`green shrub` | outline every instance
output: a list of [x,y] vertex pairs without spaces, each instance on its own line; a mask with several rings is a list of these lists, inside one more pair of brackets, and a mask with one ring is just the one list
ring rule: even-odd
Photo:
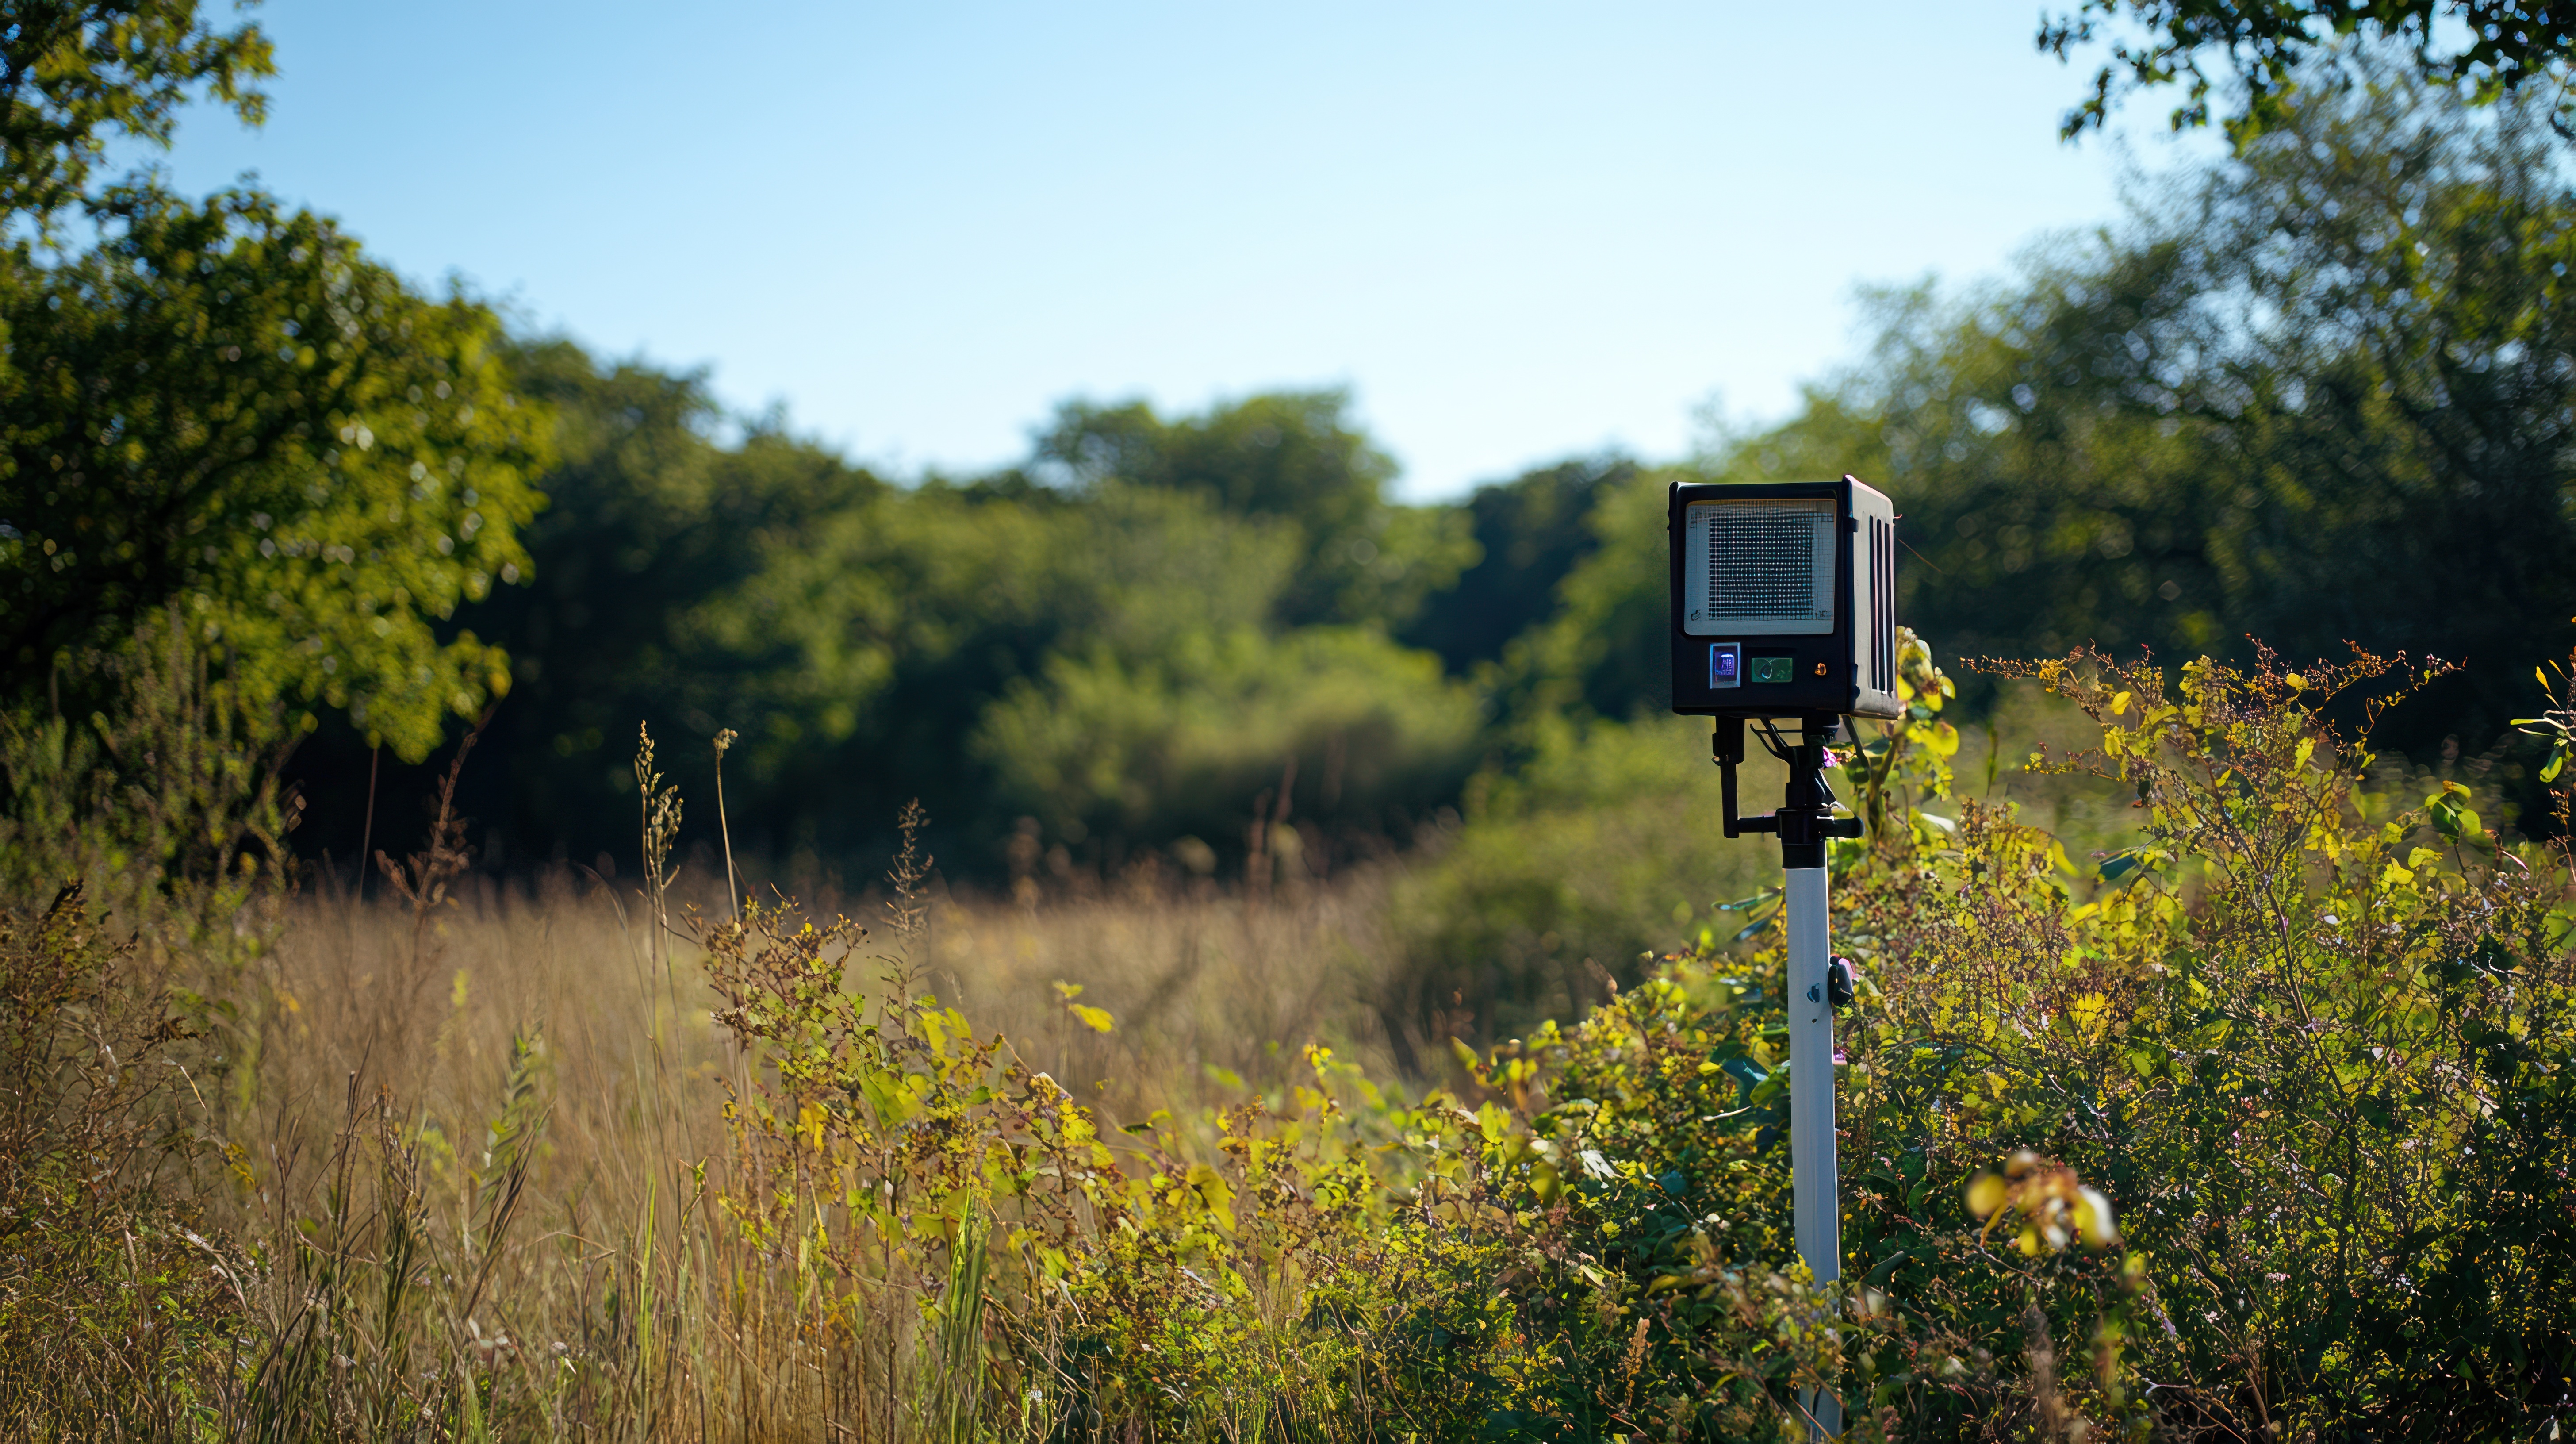
[[[2099,747],[2033,765],[2090,770],[2133,787],[2141,813],[2135,843],[2092,869],[2075,869],[2053,840],[1998,811],[1965,804],[1954,836],[1854,870],[1837,922],[1847,947],[1878,964],[1874,1006],[1857,1020],[1847,1166],[1856,1176],[1848,1249],[1867,1282],[1999,1356],[2019,1336],[2088,1340],[2100,1369],[2080,1393],[2101,1415],[2168,1430],[2311,1437],[2363,1428],[2395,1438],[2525,1433],[2566,1409],[2573,1317],[2562,1300],[2576,1241],[2554,1216],[2569,1195],[2562,1161],[2575,1124],[2565,852],[2485,833],[2456,783],[2401,813],[2358,789],[2374,757],[2319,717],[2364,695],[2369,718],[2446,670],[2369,657],[2292,673],[2266,653],[2251,670],[2190,663],[2170,697],[2160,671],[2082,652],[2063,662],[2001,669],[2040,680],[2101,727]],[[2132,1250],[2125,1272],[1971,1269],[1927,1246],[1962,1175],[2019,1148],[2063,1158],[2111,1196]],[[1997,1400],[1916,1372],[1901,1391],[1917,1418],[1993,1416]],[[2156,1379],[2151,1409],[2135,1381]]]
[[2359,789],[2373,758],[2319,716],[2376,683],[2405,694],[2441,672],[2367,657],[2301,672],[2192,663],[2171,698],[2160,673],[2090,655],[2004,671],[2037,679],[2100,726],[2100,745],[2070,761],[2133,787],[2140,805],[2135,845],[2079,870],[2052,837],[1969,800],[1948,820],[1922,809],[1949,791],[1937,674],[1909,651],[1914,716],[1871,732],[1844,765],[1874,835],[1837,847],[1836,941],[1873,980],[1844,1024],[1845,1287],[1812,1301],[1790,1279],[1778,932],[1758,925],[1750,953],[1701,946],[1584,1020],[1470,1060],[1492,1103],[1483,1156],[1506,1250],[1518,1239],[1550,1261],[1511,1295],[1524,1346],[1553,1365],[1507,1407],[1530,1436],[1741,1437],[1813,1379],[1834,1378],[1860,1431],[1935,1437],[2130,1435],[2493,1437],[2542,1430],[2569,1405],[2571,1232],[2562,1227],[2571,1108],[2567,855],[2485,833],[2455,785],[2402,812]]

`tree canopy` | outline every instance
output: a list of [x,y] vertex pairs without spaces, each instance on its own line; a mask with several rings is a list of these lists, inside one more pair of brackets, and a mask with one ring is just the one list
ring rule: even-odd
[[[743,735],[727,763],[735,838],[758,851],[838,856],[871,847],[905,801],[922,797],[964,845],[960,865],[993,860],[1027,815],[1055,836],[1116,851],[1196,834],[1239,835],[1252,798],[1298,761],[1293,813],[1334,829],[1400,828],[1455,791],[1479,758],[1474,697],[1386,633],[1472,546],[1454,509],[1406,507],[1383,495],[1394,470],[1328,394],[1259,395],[1169,420],[1143,406],[1067,407],[1022,465],[968,483],[929,478],[899,486],[782,430],[758,426],[726,444],[702,377],[594,361],[567,341],[520,344],[509,362],[523,390],[556,418],[548,509],[525,529],[534,579],[481,605],[475,620],[510,655],[516,680],[471,806],[520,848],[582,856],[620,842],[633,729]],[[1348,541],[1383,536],[1405,571],[1358,567]]]
[[1300,559],[1277,608],[1286,623],[1407,620],[1427,595],[1445,589],[1474,557],[1467,529],[1448,511],[1398,508],[1386,493],[1396,474],[1395,462],[1349,422],[1347,392],[1319,391],[1266,393],[1198,415],[1165,422],[1143,403],[1067,402],[1035,444],[1032,465],[1085,486],[1112,480],[1199,496],[1233,514],[1280,519],[1298,532]]
[[2091,94],[2065,116],[2061,131],[2068,139],[2101,126],[2127,93],[2179,83],[2186,89],[2169,122],[2177,130],[2211,123],[2213,91],[2234,88],[2234,110],[2220,121],[2239,142],[2284,119],[2297,90],[2334,79],[2334,63],[2356,43],[2380,43],[2405,57],[2419,79],[2453,84],[2481,103],[2531,88],[2549,93],[2560,135],[2576,112],[2576,11],[2550,0],[2084,0],[2073,10],[2043,15],[2037,45],[2062,59],[2108,35],[2111,53],[2093,77]]
[[217,29],[191,4],[138,0],[121,4],[19,6],[0,33],[0,102],[9,167],[0,205],[0,648],[9,706],[60,706],[144,620],[175,612],[192,638],[225,659],[226,686],[253,711],[327,706],[414,759],[437,745],[447,716],[474,716],[509,684],[505,658],[450,619],[530,565],[515,536],[540,505],[531,481],[547,464],[552,425],[511,390],[498,317],[468,296],[425,297],[367,255],[335,222],[241,189],[194,201],[169,193],[149,171],[102,180],[96,170],[112,138],[167,144],[180,107],[203,93],[256,123],[270,50],[254,25]]
[[[1863,360],[1809,392],[1800,413],[1713,460],[1715,475],[1748,479],[1857,473],[1887,487],[1905,514],[1902,616],[1954,654],[2033,655],[2090,643],[2175,657],[2243,654],[2250,633],[2294,655],[2337,655],[2346,642],[2468,661],[2471,669],[2394,722],[2424,745],[2453,732],[2480,746],[2525,706],[2532,666],[2576,644],[2576,490],[2576,341],[2564,292],[2576,252],[2576,199],[2548,158],[2552,141],[2531,104],[2478,113],[2451,92],[2383,66],[2364,87],[2309,97],[2238,156],[2146,198],[2133,226],[2042,245],[2012,278],[1959,294],[1898,286],[1875,295],[1876,342]],[[1615,715],[1661,704],[1661,501],[1634,488],[1595,513],[1604,548],[1567,579],[1562,610],[1531,648],[1532,697]]]
[[517,847],[584,857],[619,840],[631,728],[743,733],[727,769],[736,841],[778,854],[857,855],[908,797],[924,797],[952,836],[952,866],[996,866],[1027,825],[1100,861],[1184,839],[1239,847],[1259,795],[1288,785],[1290,816],[1327,834],[1395,834],[1469,798],[1476,769],[1580,769],[1553,750],[1664,706],[1663,486],[1677,475],[1755,478],[1859,474],[1888,487],[1904,511],[1903,617],[1952,654],[2029,655],[2084,645],[2245,659],[2249,633],[2300,655],[2338,655],[2346,640],[2470,662],[2393,721],[2391,739],[2431,756],[2449,736],[2485,748],[2523,711],[2530,667],[2574,642],[2569,489],[2576,345],[2561,297],[2576,217],[2536,101],[2483,109],[2382,59],[2354,89],[2312,92],[2234,157],[2138,196],[2132,223],[2038,246],[2013,274],[1965,291],[1888,287],[1871,301],[1877,341],[1784,422],[1679,468],[1600,458],[1541,468],[1440,507],[1394,502],[1392,466],[1335,392],[1257,395],[1174,416],[1140,404],[1068,403],[1015,466],[976,480],[883,478],[772,427],[721,443],[702,379],[592,360],[565,342],[515,344],[516,389],[558,417],[550,508],[524,530],[536,579],[459,613],[511,655],[516,685],[494,728],[493,792],[472,806]]
[[66,213],[99,204],[95,173],[110,141],[121,138],[167,147],[183,107],[202,94],[254,125],[264,120],[266,99],[257,82],[274,74],[272,46],[257,25],[247,21],[227,29],[209,22],[197,0],[21,0],[0,21],[0,216],[44,234]]

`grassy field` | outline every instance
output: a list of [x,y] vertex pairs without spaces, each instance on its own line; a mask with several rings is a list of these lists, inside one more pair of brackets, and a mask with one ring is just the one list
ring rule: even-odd
[[[1851,942],[1883,979],[1851,1041],[1852,1256],[1888,1251],[1914,1316],[1816,1299],[1785,1259],[1775,1005],[1777,934],[1754,928],[1777,856],[1760,838],[1722,844],[1698,727],[1661,721],[1574,737],[1406,848],[1326,871],[1316,846],[1276,835],[1250,877],[1149,865],[1112,879],[1031,866],[1003,890],[952,890],[918,849],[865,892],[821,886],[806,911],[758,880],[738,921],[707,850],[676,866],[674,798],[652,788],[638,866],[502,879],[472,871],[451,830],[355,895],[318,868],[286,895],[197,926],[198,951],[90,926],[79,898],[7,920],[12,1242],[0,1270],[0,1420],[29,1437],[969,1440],[1538,1437],[1574,1417],[1636,1437],[1761,1438],[1792,1427],[1797,1390],[1832,1374],[1960,1437],[2014,1437],[2033,1421],[2148,1419],[2113,1349],[2080,1387],[2046,1349],[1997,1354],[2047,1300],[2052,1329],[2128,1329],[2133,1311],[2206,1291],[2188,1268],[2139,1295],[2149,1256],[2000,1260],[1940,1202],[2024,1137],[2117,1174],[2134,1144],[2083,1100],[2127,1090],[2172,1137],[2169,1162],[2128,1182],[2121,1215],[2170,1245],[2207,1228],[2199,1118],[2233,1118],[2251,1083],[2139,1061],[2200,1046],[2201,1004],[2158,1002],[2174,919],[2204,931],[2261,1018],[2270,943],[2233,935],[2224,861],[2122,892],[2093,862],[2192,826],[2241,765],[2133,785],[2020,770],[2023,758],[2124,735],[2019,692],[1987,731],[1919,719],[1892,733],[1913,777],[1951,779],[1849,874]],[[2363,789],[2306,770],[2305,714],[2264,702],[2261,761],[2346,829],[2279,845],[2386,851],[2438,833],[2450,781],[2384,769]],[[2521,909],[2535,969],[2555,968],[2543,849],[2503,872],[2467,860],[2431,887],[2421,846],[2401,866],[2309,874],[2324,937],[2360,907]],[[2236,1182],[2250,1200],[2303,1176],[2314,1131],[2293,1128]],[[2088,1197],[2065,1168],[2028,1175],[2031,1228]],[[2177,1335],[2167,1366],[2221,1380],[2236,1342]],[[2010,1037],[2030,1055],[1955,1080],[1940,1059],[1992,1054]],[[2477,1022],[2419,1010],[2448,1034],[2418,1050],[2484,1047]],[[1849,1349],[1814,1330],[1819,1308],[1854,1309]],[[2237,1267],[2311,1268],[2244,1240]],[[2238,1407],[2198,1384],[2190,1409]]]
[[[283,1403],[358,1431],[405,1410],[455,1420],[460,1400],[501,1396],[423,1384],[458,1362],[520,1374],[512,1432],[821,1438],[802,1421],[831,1416],[876,1438],[927,1437],[940,1400],[918,1295],[872,1297],[857,1306],[889,1352],[878,1368],[825,1345],[854,1322],[808,1261],[752,1245],[719,1199],[747,1187],[745,1143],[725,1104],[754,1092],[741,1039],[716,1022],[701,926],[726,915],[717,859],[702,852],[662,890],[583,870],[506,881],[459,871],[428,906],[316,879],[291,900],[263,968],[269,1008],[225,1138],[234,1186],[215,1210],[256,1257],[262,1333],[313,1355],[262,1364],[236,1406],[272,1419]],[[1476,1008],[1425,1006],[1423,977],[1525,975],[1500,1022],[1573,1017],[1608,996],[1614,967],[1634,978],[1633,957],[1592,956],[1640,939],[1666,951],[1737,922],[1711,905],[1758,888],[1775,860],[1763,843],[1714,839],[1714,785],[1694,724],[1675,721],[1596,745],[1590,785],[1504,800],[1478,822],[1320,880],[1276,857],[1266,878],[1219,880],[1161,868],[1110,880],[1036,870],[1007,893],[952,892],[931,871],[906,909],[882,884],[862,894],[817,887],[816,918],[848,912],[873,930],[837,964],[854,994],[895,986],[960,1011],[975,1032],[1097,1113],[1104,1134],[1157,1118],[1164,1145],[1215,1149],[1219,1111],[1250,1102],[1291,1114],[1315,1043],[1377,1080],[1457,1081],[1449,1036],[1481,1041]],[[2119,810],[2094,788],[2025,777],[1973,728],[1960,745],[1963,774],[1997,758],[1990,790],[2075,836],[2108,835]],[[1748,799],[1777,784],[1757,771]]]

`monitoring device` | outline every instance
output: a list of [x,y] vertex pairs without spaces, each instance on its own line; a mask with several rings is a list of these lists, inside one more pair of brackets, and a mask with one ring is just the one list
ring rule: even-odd
[[[1720,768],[1722,834],[1773,833],[1782,850],[1794,1231],[1797,1249],[1819,1284],[1840,1279],[1841,1260],[1832,1011],[1851,996],[1849,973],[1831,957],[1828,856],[1831,840],[1862,837],[1862,819],[1836,815],[1828,750],[1848,718],[1896,719],[1895,516],[1887,496],[1847,475],[1837,482],[1672,485],[1668,500],[1673,708],[1678,713],[1713,716],[1712,759]],[[1789,769],[1782,807],[1757,817],[1738,816],[1737,770],[1745,761],[1748,728]],[[1841,1432],[1842,1405],[1830,1389],[1801,1390],[1808,1439],[1821,1441]]]
[[1895,516],[1888,497],[1848,475],[1835,482],[1761,483],[1674,483],[1668,495],[1673,710],[1679,713],[1744,718],[1840,717],[1895,718],[1903,711],[1896,697]]

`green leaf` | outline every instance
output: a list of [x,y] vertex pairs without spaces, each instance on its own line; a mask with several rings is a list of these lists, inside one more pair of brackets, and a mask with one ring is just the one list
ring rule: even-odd
[[1735,1057],[1724,1060],[1721,1068],[1737,1080],[1744,1093],[1749,1097],[1752,1091],[1768,1079],[1769,1071],[1747,1058]]
[[904,1086],[902,1076],[890,1069],[878,1069],[861,1080],[862,1092],[883,1122],[889,1125],[900,1125],[919,1111],[919,1100]]

